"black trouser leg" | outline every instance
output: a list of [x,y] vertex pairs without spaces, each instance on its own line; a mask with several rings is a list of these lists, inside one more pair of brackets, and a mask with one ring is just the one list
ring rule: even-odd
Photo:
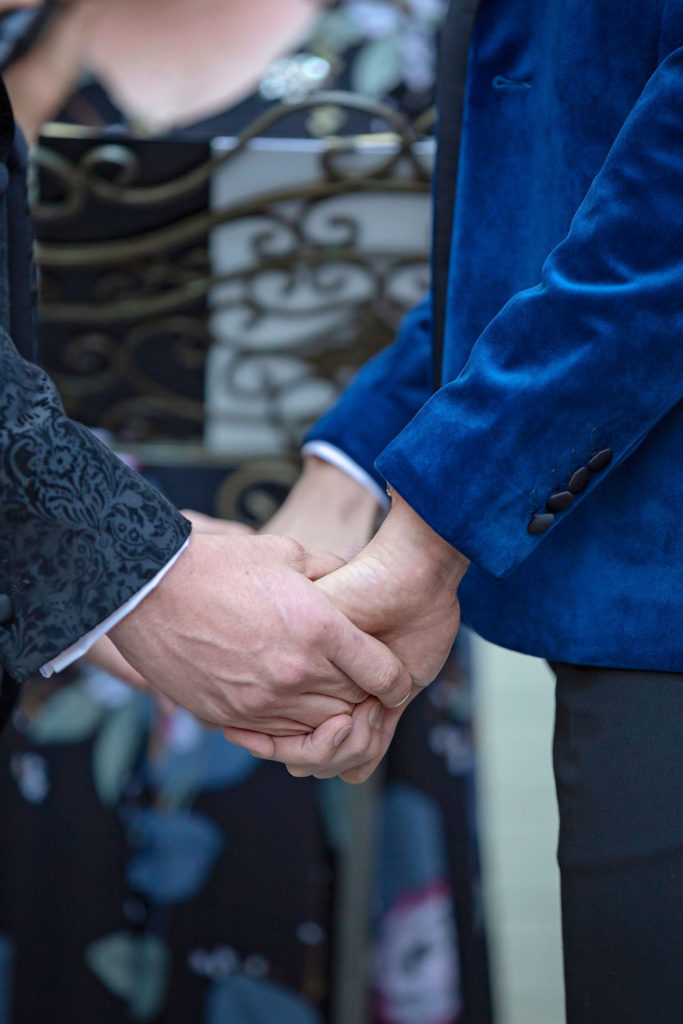
[[560,815],[559,861],[561,873],[567,1024],[683,1024],[683,674],[596,669],[556,664],[557,700],[554,760]]

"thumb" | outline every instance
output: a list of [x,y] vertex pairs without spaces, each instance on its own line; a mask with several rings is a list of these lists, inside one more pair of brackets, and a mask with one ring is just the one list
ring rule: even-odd
[[329,551],[315,551],[313,552],[306,552],[306,557],[304,562],[303,573],[309,580],[314,581],[318,580],[333,572],[346,564],[345,560],[337,555]]
[[223,727],[224,736],[230,743],[244,748],[250,752],[253,756],[261,758],[271,758],[275,752],[275,744],[272,738],[266,734],[250,730],[233,727]]
[[377,636],[385,624],[387,596],[386,588],[374,573],[357,557],[320,579],[317,585],[342,613],[364,631]]

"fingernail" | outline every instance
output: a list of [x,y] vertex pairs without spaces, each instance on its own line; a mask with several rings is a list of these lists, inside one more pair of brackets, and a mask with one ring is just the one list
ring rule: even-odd
[[381,727],[383,715],[383,709],[381,704],[377,704],[372,710],[369,717],[369,721],[371,726],[378,729]]
[[398,708],[404,705],[410,697],[411,693],[409,692],[399,703],[393,706],[394,709]]
[[334,738],[333,743],[334,746],[337,747],[348,737],[352,730],[352,726],[348,725],[338,731]]

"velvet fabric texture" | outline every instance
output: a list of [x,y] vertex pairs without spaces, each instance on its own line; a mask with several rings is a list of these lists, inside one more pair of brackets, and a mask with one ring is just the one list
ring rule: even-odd
[[[371,361],[309,436],[335,444],[397,490],[437,531],[474,562],[460,587],[464,619],[484,636],[507,647],[574,664],[682,671],[683,667],[683,565],[680,520],[683,491],[683,0],[482,0],[472,40],[453,228],[441,388],[431,397],[430,301],[410,313],[394,345]],[[608,447],[614,456],[542,535],[528,534],[529,521],[594,453]],[[445,145],[449,129],[448,110],[440,111],[440,136]]]

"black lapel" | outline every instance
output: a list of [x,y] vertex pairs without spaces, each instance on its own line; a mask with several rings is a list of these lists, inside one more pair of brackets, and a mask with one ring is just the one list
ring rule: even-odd
[[433,313],[433,360],[435,389],[439,388],[441,380],[448,275],[463,113],[470,44],[475,19],[480,0],[451,0],[441,35],[437,104],[439,117],[438,142],[435,173],[433,245],[432,252]]

